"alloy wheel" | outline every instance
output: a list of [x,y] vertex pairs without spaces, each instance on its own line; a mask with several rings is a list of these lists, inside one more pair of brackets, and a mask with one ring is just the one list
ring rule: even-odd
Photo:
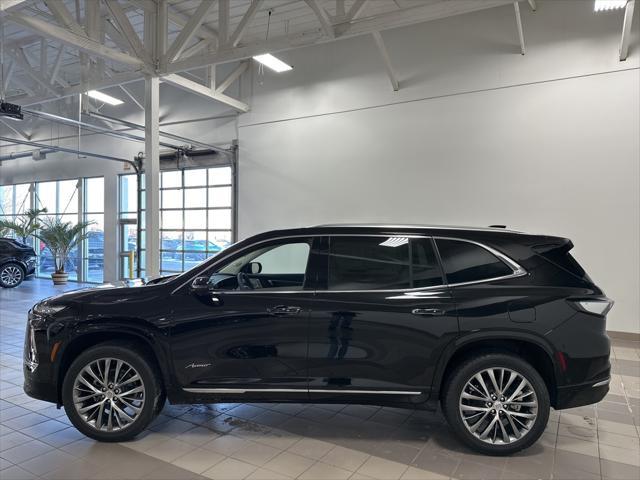
[[509,444],[520,440],[529,433],[536,420],[538,411],[538,402],[536,394],[530,382],[521,374],[509,368],[496,367],[483,370],[472,376],[465,385],[459,398],[459,412],[465,426],[477,439],[489,444]]
[[21,269],[14,265],[9,265],[3,269],[0,273],[0,278],[4,284],[10,287],[16,286],[21,282],[23,274]]
[[98,430],[109,432],[123,430],[133,424],[139,416],[145,404],[145,387],[142,378],[135,368],[125,361],[114,358],[102,358],[93,361],[84,367],[78,374],[74,382],[73,391],[73,399],[75,410],[85,423]]

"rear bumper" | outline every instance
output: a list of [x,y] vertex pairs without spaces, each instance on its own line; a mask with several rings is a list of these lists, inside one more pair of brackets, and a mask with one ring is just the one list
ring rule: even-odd
[[599,402],[605,397],[609,390],[610,376],[599,380],[593,381],[583,384],[558,387],[555,409],[559,410],[593,404]]

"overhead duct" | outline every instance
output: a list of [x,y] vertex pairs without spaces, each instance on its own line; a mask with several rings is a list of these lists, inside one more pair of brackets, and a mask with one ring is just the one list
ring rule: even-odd
[[[160,136],[172,139],[181,142],[192,147],[196,147],[204,149],[214,150],[218,152],[231,155],[233,154],[232,150],[218,145],[210,144],[189,138],[164,131],[159,131]],[[92,112],[87,112],[86,115],[103,120],[107,122],[125,126],[134,129],[144,131],[145,129],[144,125],[137,124],[132,122],[111,117],[100,113]]]
[[[111,136],[118,138],[122,138],[136,141],[144,143],[146,138],[142,136],[120,131],[116,131],[112,129],[101,127],[88,123],[49,113],[27,109],[23,109],[24,113],[48,120],[72,126],[81,127],[94,132]],[[171,148],[176,150],[183,149],[184,145],[178,145],[171,143],[161,141],[160,145],[167,148]]]
[[14,152],[4,155],[0,155],[0,161],[31,157],[35,160],[42,160],[47,154],[51,153],[55,153],[55,150],[49,149],[37,149],[35,150],[26,151],[20,152]]

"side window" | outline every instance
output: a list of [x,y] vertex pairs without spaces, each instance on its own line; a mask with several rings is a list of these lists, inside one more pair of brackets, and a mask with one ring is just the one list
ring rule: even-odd
[[464,241],[444,239],[437,239],[436,242],[442,261],[443,267],[448,283],[452,284],[485,280],[511,275],[513,271],[510,267],[501,260],[486,249],[478,245]]
[[443,283],[434,252],[429,239],[419,239],[415,240],[404,237],[395,237],[335,236],[330,238],[328,266],[328,290],[369,290],[406,289],[439,285]]
[[412,277],[412,288],[420,288],[434,286],[443,285],[442,272],[435,253],[431,239],[423,238],[418,239],[411,239],[411,261],[412,267],[411,271]]
[[257,290],[270,289],[293,290],[303,289],[311,244],[311,240],[301,239],[296,239],[289,242],[280,242],[259,246],[236,258],[211,275],[209,282],[215,289],[224,290]]

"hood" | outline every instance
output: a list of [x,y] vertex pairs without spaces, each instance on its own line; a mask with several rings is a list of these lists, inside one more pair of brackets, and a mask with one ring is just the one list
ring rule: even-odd
[[166,276],[150,278],[143,278],[129,279],[100,284],[93,287],[85,287],[67,291],[58,295],[46,298],[40,302],[50,305],[73,303],[80,300],[85,301],[89,299],[103,297],[114,291],[124,289],[130,289],[142,287],[150,287],[163,284],[169,281],[177,275],[170,276]]

